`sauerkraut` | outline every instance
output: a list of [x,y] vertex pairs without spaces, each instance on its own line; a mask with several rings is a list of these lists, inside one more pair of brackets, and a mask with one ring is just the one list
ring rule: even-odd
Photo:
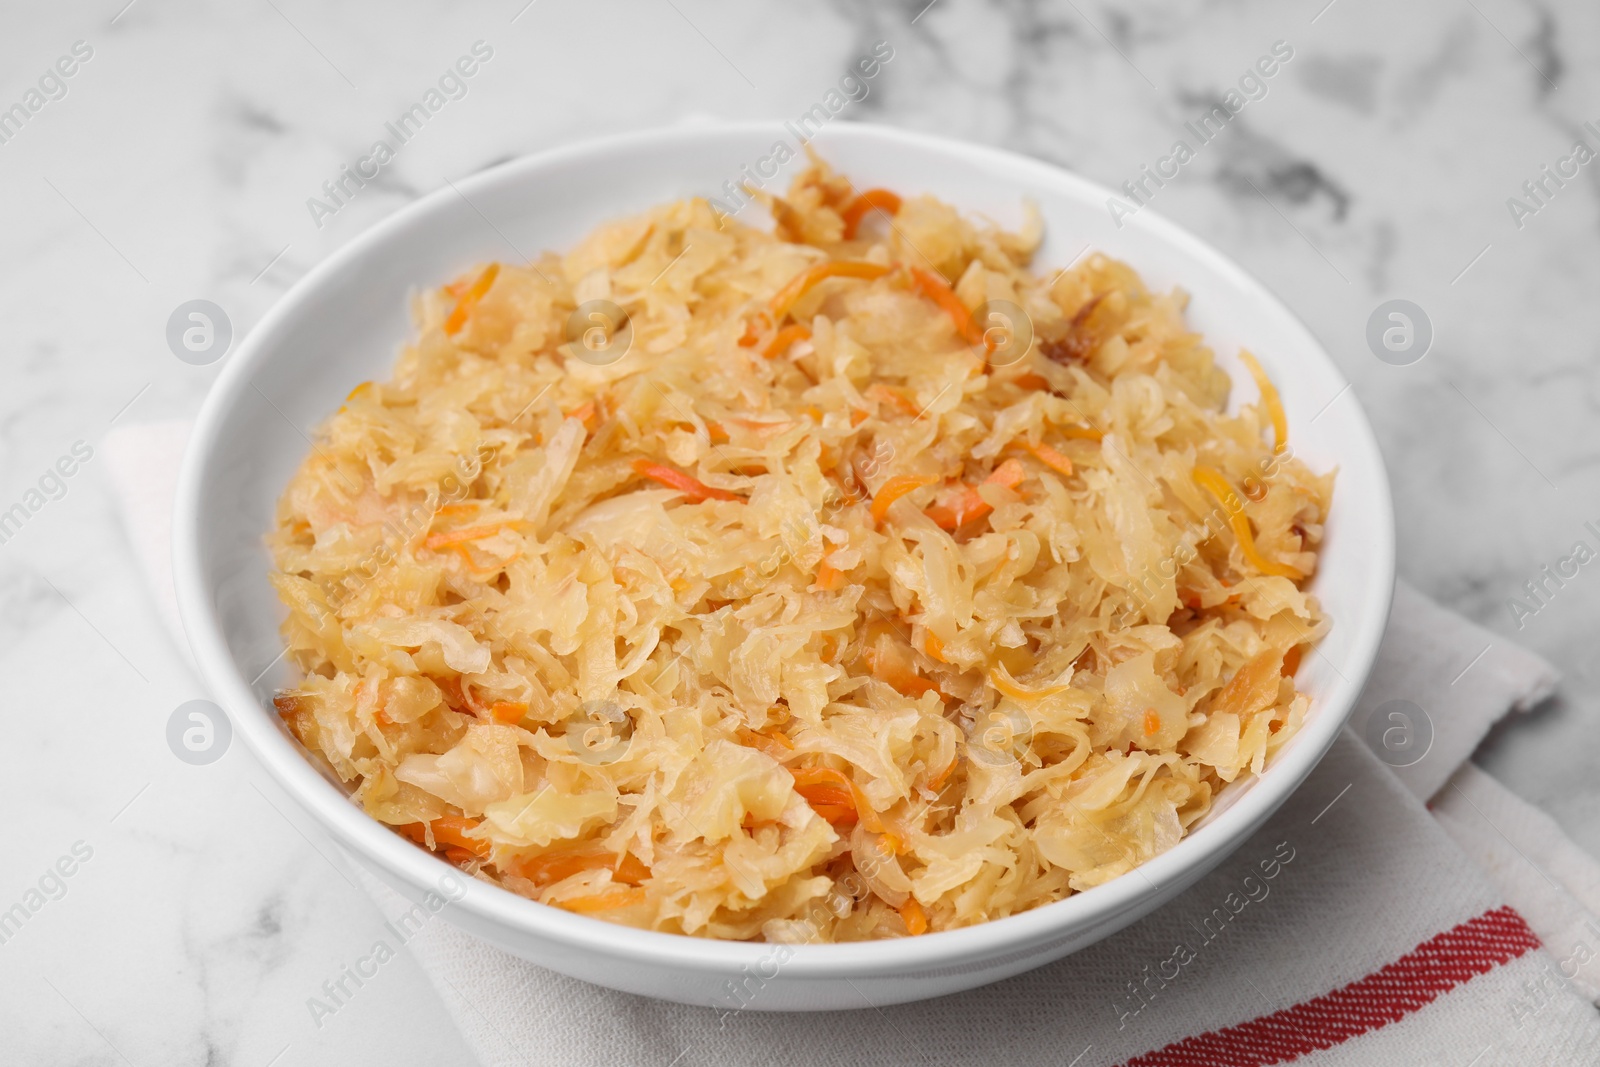
[[471,874],[543,903],[637,927],[697,936],[782,942],[866,940],[960,927],[1034,908],[1119,877],[1179,841],[1225,784],[1261,772],[1308,712],[1294,669],[1330,625],[1303,585],[1314,570],[1334,480],[1294,459],[1277,394],[1253,359],[1254,400],[1228,415],[1229,378],[1184,319],[1184,294],[1149,292],[1131,267],[1094,253],[1064,271],[1031,272],[1039,224],[1010,233],[929,197],[863,192],[817,160],[771,208],[772,230],[743,225],[694,198],[603,226],[565,255],[487,265],[415,298],[416,335],[387,382],[361,384],[327,423],[281,499],[271,545],[289,655],[302,677],[275,700],[286,726],[372,816]]

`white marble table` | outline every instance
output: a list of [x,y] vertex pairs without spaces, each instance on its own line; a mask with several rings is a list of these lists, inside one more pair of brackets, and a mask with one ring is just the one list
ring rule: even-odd
[[[168,313],[196,296],[222,304],[241,335],[312,264],[412,198],[512,155],[688,116],[791,117],[809,108],[875,40],[890,41],[895,57],[847,115],[1021,149],[1114,186],[1136,176],[1279,40],[1294,50],[1240,115],[1159,191],[1153,205],[1226,250],[1275,288],[1326,342],[1375,422],[1397,488],[1401,572],[1432,595],[1555,660],[1569,675],[1563,698],[1497,732],[1479,760],[1600,853],[1600,705],[1592,672],[1600,567],[1586,567],[1519,620],[1507,601],[1600,525],[1600,332],[1600,165],[1590,165],[1515,220],[1506,200],[1566,156],[1600,109],[1600,8],[1570,0],[1532,6],[1503,0],[1154,2],[967,3],[743,5],[685,0],[581,5],[564,0],[505,0],[448,12],[439,4],[281,0],[244,4],[115,0],[12,8],[0,39],[0,107],[39,105],[0,145],[1,511],[18,501],[79,441],[96,450],[115,423],[184,417],[195,412],[216,370],[179,363],[163,339]],[[371,942],[379,918],[327,860],[328,844],[296,814],[240,746],[208,768],[175,761],[163,737],[169,713],[202,692],[167,639],[116,515],[103,453],[95,452],[0,550],[0,653],[6,668],[0,796],[10,838],[0,868],[0,910],[43,884],[53,894],[0,947],[0,1062],[24,1064],[442,1064],[469,1060],[425,978],[402,956],[319,1028],[305,1001]],[[318,221],[305,205],[478,40],[493,54],[366,189]],[[1423,306],[1438,332],[1431,353],[1409,367],[1380,363],[1363,339],[1369,313],[1397,295]]]

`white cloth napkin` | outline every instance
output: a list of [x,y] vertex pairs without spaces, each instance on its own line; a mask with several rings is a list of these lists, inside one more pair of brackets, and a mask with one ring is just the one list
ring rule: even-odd
[[[1529,708],[1554,690],[1551,665],[1456,616],[1401,584],[1378,663],[1351,725],[1310,778],[1257,835],[1187,893],[1137,924],[1073,956],[994,985],[930,1002],[822,1015],[738,1011],[736,998],[698,1008],[593,987],[507,955],[444,923],[430,924],[408,942],[484,1065],[607,1064],[711,1065],[937,1063],[1092,1065],[1404,1065],[1593,1064],[1600,1056],[1600,864],[1569,842],[1552,820],[1466,761],[1490,726],[1508,710]],[[126,523],[164,612],[175,618],[167,540],[173,477],[186,431],[180,423],[121,427],[106,444]],[[370,876],[363,877],[380,909],[392,919],[410,906]]]

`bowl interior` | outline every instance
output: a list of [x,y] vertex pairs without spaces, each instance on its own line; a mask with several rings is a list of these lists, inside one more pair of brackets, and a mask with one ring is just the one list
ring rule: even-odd
[[[202,413],[180,487],[174,557],[186,626],[213,691],[278,780],[360,854],[403,879],[424,885],[436,862],[370,821],[313,772],[272,711],[271,693],[290,678],[277,628],[283,612],[266,578],[270,562],[263,545],[281,489],[310,449],[313,432],[358,382],[388,376],[400,347],[410,336],[409,296],[418,288],[440,284],[477,261],[529,258],[546,249],[563,250],[600,222],[687,195],[726,198],[725,183],[760,175],[777,142],[796,148],[794,133],[777,124],[687,129],[612,139],[507,164],[429,196],[369,231],[313,271],[264,320],[230,359]],[[1315,469],[1340,469],[1315,591],[1334,620],[1333,631],[1302,667],[1300,679],[1315,699],[1303,730],[1260,779],[1241,780],[1225,790],[1205,825],[1145,868],[1145,879],[1127,877],[1050,907],[973,930],[1013,925],[1013,937],[1090,919],[1172,879],[1191,879],[1237,844],[1304,778],[1348,716],[1382,635],[1392,584],[1392,522],[1387,482],[1375,441],[1348,385],[1304,326],[1258,283],[1198,239],[1146,211],[1116,225],[1107,211],[1107,191],[1045,164],[995,151],[881,128],[843,125],[824,130],[813,146],[861,188],[883,185],[905,193],[928,193],[1012,227],[1022,221],[1025,199],[1041,211],[1047,235],[1034,267],[1055,271],[1091,248],[1127,260],[1155,291],[1179,286],[1190,294],[1189,317],[1235,379],[1234,404],[1255,394],[1235,355],[1244,346],[1257,355],[1281,391],[1295,453]],[[659,937],[569,916],[474,882],[464,906],[487,908],[506,920],[619,946]],[[927,944],[973,933],[957,931],[919,940],[920,948],[883,944],[868,950],[940,958]],[[766,183],[778,191],[803,163],[803,155]],[[735,960],[748,945],[695,949]],[[758,206],[739,216],[758,225]]]

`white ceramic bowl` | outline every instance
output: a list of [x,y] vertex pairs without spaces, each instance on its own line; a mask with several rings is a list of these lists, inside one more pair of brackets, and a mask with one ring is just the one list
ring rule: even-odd
[[[727,1007],[732,981],[756,1010],[837,1009],[917,1000],[975,987],[1036,967],[1104,938],[1178,894],[1246,840],[1306,777],[1345,722],[1364,682],[1385,626],[1393,581],[1393,523],[1385,470],[1367,421],[1341,375],[1310,332],[1258,282],[1197,238],[1146,210],[1114,227],[1106,208],[1108,191],[1045,163],[995,150],[882,127],[842,124],[824,129],[814,146],[858,185],[929,194],[1011,225],[1019,221],[1025,198],[1039,205],[1048,231],[1036,267],[1064,266],[1088,244],[1130,262],[1155,289],[1180,286],[1191,294],[1190,319],[1252,396],[1234,354],[1241,345],[1257,353],[1283,395],[1296,454],[1317,469],[1340,468],[1315,589],[1335,624],[1298,678],[1315,699],[1305,726],[1260,777],[1225,788],[1213,812],[1179,844],[1133,873],[1050,906],[972,928],[883,942],[797,946],[780,965],[772,945],[722,942],[640,931],[550,908],[474,880],[442,916],[491,944],[563,973],[621,990],[690,1003]],[[357,382],[385,378],[411,329],[407,295],[481,261],[565,248],[603,220],[690,195],[712,196],[793,134],[775,123],[675,129],[612,138],[506,163],[412,204],[341,249],[296,285],[232,354],[202,410],[182,473],[175,516],[175,573],[185,626],[211,691],[270,774],[340,843],[401,894],[420,901],[451,868],[365,815],[309,762],[273,711],[271,696],[289,677],[277,630],[283,612],[268,582],[264,541],[280,491],[308,451],[308,437]]]

